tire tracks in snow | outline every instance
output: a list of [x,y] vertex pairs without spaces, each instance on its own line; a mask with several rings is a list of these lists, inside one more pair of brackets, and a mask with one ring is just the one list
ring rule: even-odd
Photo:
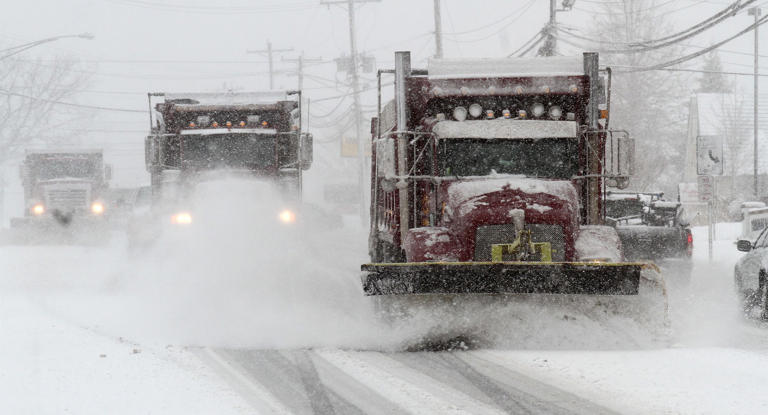
[[390,353],[328,349],[312,350],[261,350],[203,349],[200,355],[260,412],[283,414],[398,414],[402,413],[425,414],[440,413],[463,414],[614,414],[610,410],[567,392],[524,375],[514,370],[487,359],[483,351]]

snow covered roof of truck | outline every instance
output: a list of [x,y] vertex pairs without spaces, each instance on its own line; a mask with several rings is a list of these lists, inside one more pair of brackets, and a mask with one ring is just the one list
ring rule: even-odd
[[263,91],[259,92],[218,93],[165,93],[164,95],[166,104],[172,102],[177,105],[242,105],[265,104],[271,104],[288,99],[288,91]]
[[430,59],[428,63],[428,79],[436,79],[481,78],[516,77],[577,76],[584,76],[584,58],[580,56],[558,56],[556,57],[500,58],[468,59],[464,58],[452,59]]
[[24,152],[28,155],[33,154],[102,154],[104,150],[100,149],[82,149],[76,148],[70,149],[58,148],[56,149],[28,149]]
[[454,138],[497,139],[535,139],[556,137],[557,138],[574,138],[578,136],[578,124],[574,121],[528,120],[497,119],[493,120],[440,121],[432,128],[436,137],[448,139]]

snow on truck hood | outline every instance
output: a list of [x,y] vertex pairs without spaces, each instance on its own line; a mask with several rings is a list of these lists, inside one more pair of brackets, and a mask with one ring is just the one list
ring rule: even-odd
[[518,175],[493,175],[491,176],[465,177],[460,181],[450,184],[448,188],[448,203],[453,209],[465,202],[478,197],[507,188],[518,190],[530,194],[543,193],[555,196],[573,205],[578,207],[578,196],[574,187],[570,181],[562,180],[549,180],[539,179]]
[[578,124],[574,121],[529,120],[497,119],[493,120],[439,121],[433,128],[433,132],[437,137],[445,139],[459,138],[466,139],[530,139],[553,138],[576,138],[578,134]]

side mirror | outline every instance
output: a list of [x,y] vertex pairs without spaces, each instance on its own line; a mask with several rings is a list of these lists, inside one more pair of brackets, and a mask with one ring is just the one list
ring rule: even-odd
[[631,176],[635,174],[635,140],[628,135],[623,135],[618,138],[618,150],[619,161],[618,170],[619,174]]
[[752,250],[752,243],[748,240],[738,240],[737,243],[737,248],[739,251],[748,252]]
[[105,181],[110,181],[112,178],[112,165],[110,164],[105,164],[104,167],[104,171]]
[[635,172],[634,164],[635,162],[635,142],[626,131],[620,130],[612,130],[606,143],[605,149],[604,162],[605,182],[608,187],[613,187],[623,189],[627,188],[630,183],[630,178]]
[[300,153],[301,168],[304,170],[308,170],[313,162],[313,138],[312,134],[308,133],[304,133],[300,135],[301,145],[301,155]]

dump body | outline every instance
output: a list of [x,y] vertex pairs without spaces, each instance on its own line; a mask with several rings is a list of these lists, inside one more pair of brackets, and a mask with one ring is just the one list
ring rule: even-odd
[[624,262],[621,244],[615,230],[605,225],[603,192],[606,184],[623,185],[628,180],[632,146],[627,134],[606,128],[607,83],[598,70],[596,53],[575,58],[431,61],[427,71],[411,71],[408,53],[396,53],[395,99],[384,107],[380,117],[373,122],[373,138],[370,251],[372,264],[363,265],[363,286],[368,295],[416,293],[504,293],[637,294],[642,264]]

